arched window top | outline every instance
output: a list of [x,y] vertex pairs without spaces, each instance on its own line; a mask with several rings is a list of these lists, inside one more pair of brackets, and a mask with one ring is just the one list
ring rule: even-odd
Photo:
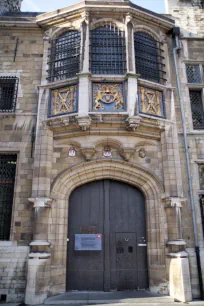
[[125,37],[125,33],[112,24],[108,24],[106,25],[100,26],[91,30],[91,34],[90,61],[90,69],[93,74],[124,74],[126,71],[126,54]]
[[159,42],[155,39],[149,34],[145,32],[140,31],[134,33],[134,42],[135,54],[136,72],[141,75],[141,78],[149,80],[155,82],[159,83],[163,80],[164,81],[163,75],[166,73],[163,70],[165,65],[162,62],[164,58],[162,55],[163,50],[161,48],[161,43]]
[[80,68],[80,55],[81,35],[79,31],[75,30],[72,30],[65,32],[51,42],[51,49],[48,62],[49,68],[48,72],[49,74],[48,80],[52,81],[63,80],[75,76],[79,72]]

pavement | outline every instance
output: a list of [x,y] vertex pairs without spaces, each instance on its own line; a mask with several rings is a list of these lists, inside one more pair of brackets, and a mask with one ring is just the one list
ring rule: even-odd
[[[72,306],[86,306],[90,305],[105,306],[178,306],[192,306],[204,306],[204,301],[195,300],[191,302],[187,303],[175,302],[174,299],[168,296],[160,295],[153,293],[149,291],[138,291],[116,292],[79,292],[75,291],[51,297],[45,300],[44,304],[38,306],[63,306],[67,305]],[[25,304],[13,303],[6,303],[0,302],[0,306],[25,306]]]

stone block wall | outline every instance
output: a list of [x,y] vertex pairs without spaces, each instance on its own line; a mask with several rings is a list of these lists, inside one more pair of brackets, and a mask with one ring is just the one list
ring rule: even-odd
[[11,242],[0,242],[0,296],[5,295],[7,302],[23,302],[25,293],[26,283],[26,275],[27,277],[26,269],[29,247],[25,246],[18,246]]
[[34,24],[34,28],[28,28],[25,26],[22,28],[5,28],[0,30],[0,77],[14,76],[19,78],[18,95],[15,113],[0,113],[0,154],[8,153],[13,154],[17,154],[17,163],[14,193],[13,212],[11,225],[10,242],[0,242],[0,295],[7,295],[7,302],[24,302],[26,279],[27,275],[26,268],[27,260],[29,249],[28,245],[32,239],[33,233],[33,223],[32,204],[27,200],[32,194],[33,161],[35,132],[38,104],[38,91],[37,86],[41,80],[41,71],[43,47],[43,40],[41,31]]

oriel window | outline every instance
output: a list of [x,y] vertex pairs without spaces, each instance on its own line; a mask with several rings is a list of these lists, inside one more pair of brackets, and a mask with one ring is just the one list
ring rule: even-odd
[[48,81],[54,81],[63,80],[68,78],[73,77],[80,71],[80,55],[81,37],[81,33],[76,30],[72,30],[64,33],[56,39],[51,41],[51,46],[48,63],[49,67],[48,74]]
[[16,167],[17,156],[15,155],[8,155],[0,154],[0,240],[9,240],[10,236],[11,219],[12,213],[13,200],[14,190],[15,179]]
[[91,30],[90,37],[91,37],[90,56],[90,69],[93,74],[112,74],[121,75],[126,72],[126,54],[125,35],[124,31],[122,31],[115,26],[116,25],[109,24],[102,26],[95,29]]
[[139,73],[141,78],[152,81],[158,83],[163,83],[167,80],[164,78],[165,74],[164,68],[165,66],[166,65],[162,63],[164,58],[163,56],[162,43],[156,41],[153,37],[148,34],[144,32],[135,32],[134,35],[135,62],[136,64],[136,72],[138,75]]
[[18,89],[18,85],[19,79],[16,77],[0,77],[0,112],[14,112],[16,108],[17,93]]

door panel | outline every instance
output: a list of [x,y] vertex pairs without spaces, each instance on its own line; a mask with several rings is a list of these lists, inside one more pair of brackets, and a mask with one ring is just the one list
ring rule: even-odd
[[74,190],[70,197],[68,231],[68,235],[69,241],[68,245],[67,268],[67,290],[98,290],[103,291],[104,255],[104,251],[74,251],[74,242],[75,234],[86,233],[95,228],[96,233],[99,233],[103,235],[104,205],[104,194],[103,181],[98,181],[90,184],[83,185],[80,187]]
[[[67,290],[93,290],[97,291],[146,289],[148,285],[147,260],[146,235],[145,205],[143,194],[137,189],[127,184],[121,182],[109,180],[103,180],[90,183],[79,187],[70,195],[68,237],[69,237],[67,263]],[[93,228],[95,228],[96,233],[103,234],[103,247],[102,251],[74,251],[74,235],[79,234]]]

